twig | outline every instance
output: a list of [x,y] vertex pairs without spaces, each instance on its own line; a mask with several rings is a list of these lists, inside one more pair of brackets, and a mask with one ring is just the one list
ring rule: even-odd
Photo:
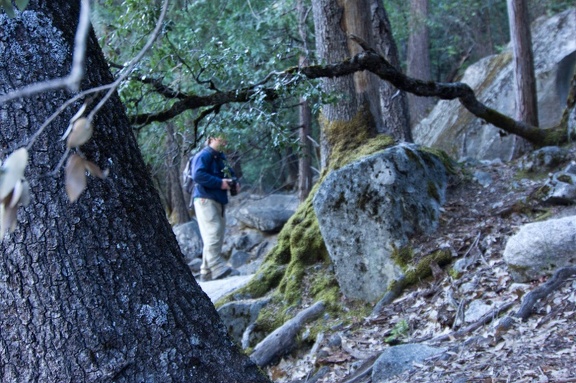
[[361,366],[356,369],[353,373],[346,378],[346,380],[340,383],[354,383],[358,382],[365,377],[371,374],[373,367],[374,363],[380,355],[376,355],[369,358],[363,362]]

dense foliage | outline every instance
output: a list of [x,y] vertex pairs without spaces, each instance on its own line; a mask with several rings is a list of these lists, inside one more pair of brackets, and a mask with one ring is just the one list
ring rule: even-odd
[[[234,1],[177,1],[172,4],[164,29],[152,53],[140,64],[130,80],[119,91],[131,115],[165,109],[179,98],[158,94],[150,82],[160,82],[172,91],[187,94],[205,95],[220,91],[234,90],[262,82],[271,72],[297,64],[302,42],[297,34],[296,17],[293,1]],[[217,132],[226,132],[231,149],[242,154],[243,174],[250,184],[260,182],[274,189],[275,175],[282,164],[286,147],[295,142],[297,123],[295,108],[298,104],[297,91],[293,97],[286,91],[294,89],[280,77],[273,86],[282,96],[270,103],[264,92],[258,92],[249,103],[232,104],[189,111],[171,121],[178,132],[182,151],[187,153],[202,144],[207,135]],[[107,0],[98,5],[94,18],[97,32],[110,61],[120,65],[132,58],[143,43],[146,32],[151,31],[156,23],[157,3],[129,0],[121,2]],[[160,170],[163,163],[162,158],[166,152],[163,146],[165,131],[159,123],[137,128],[138,135],[144,154],[154,170]]]

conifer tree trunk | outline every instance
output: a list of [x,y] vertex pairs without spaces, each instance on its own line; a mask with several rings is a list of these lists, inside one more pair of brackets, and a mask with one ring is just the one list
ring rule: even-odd
[[534,126],[538,126],[538,116],[536,83],[530,26],[530,18],[525,0],[507,0],[511,39],[514,55],[514,62],[516,106],[516,119]]
[[[362,39],[375,49],[382,51],[383,55],[388,58],[393,65],[398,62],[392,38],[384,9],[378,0],[313,0],[313,7],[317,57],[320,62],[331,63],[339,62],[351,57],[361,51],[361,47],[347,37],[350,33]],[[323,87],[326,92],[337,95],[347,95],[335,103],[324,106],[322,111],[323,117],[327,122],[350,121],[360,112],[369,113],[371,121],[362,128],[381,133],[387,133],[402,141],[411,141],[405,97],[401,92],[397,97],[391,97],[398,91],[369,72],[358,72],[353,75],[322,80]],[[326,167],[331,151],[330,145],[326,137],[326,124],[323,125],[321,141],[321,167]],[[358,134],[352,130],[350,134]]]
[[[530,26],[530,19],[525,0],[507,0],[508,12],[510,27],[511,44],[514,54],[514,70],[516,113],[515,118],[519,121],[526,123],[532,126],[539,126],[537,101],[536,84]],[[526,152],[531,146],[529,142],[520,138],[516,138],[516,145],[514,151],[514,156],[516,157]]]
[[[264,382],[268,381],[231,341],[208,297],[201,291],[184,262],[136,143],[119,98],[114,96],[96,116],[93,139],[81,148],[85,156],[111,173],[106,180],[89,178],[88,189],[71,205],[65,194],[62,170],[50,177],[64,151],[64,143],[59,140],[80,104],[68,109],[48,126],[32,147],[26,173],[33,194],[31,205],[18,211],[18,228],[2,240],[0,254],[0,382]],[[6,93],[34,82],[64,76],[71,68],[71,54],[79,11],[79,2],[66,0],[32,0],[24,12],[11,19],[0,12],[0,93]],[[59,90],[20,99],[0,105],[0,145],[3,157],[26,144],[44,121],[72,95],[69,91]],[[86,89],[112,80],[94,34],[89,37],[86,60],[87,75],[81,86]]]
[[[302,202],[308,197],[312,187],[312,163],[311,159],[312,153],[311,144],[309,138],[311,131],[311,112],[310,107],[306,99],[302,98],[300,100],[299,115],[300,122],[299,137],[299,147],[300,145],[298,168],[299,166],[298,191],[299,201]],[[301,64],[305,61],[301,58]]]

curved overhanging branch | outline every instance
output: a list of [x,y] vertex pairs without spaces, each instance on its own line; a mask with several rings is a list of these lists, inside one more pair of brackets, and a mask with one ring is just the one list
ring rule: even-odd
[[[308,79],[331,78],[350,75],[360,71],[369,71],[403,91],[425,97],[437,97],[444,100],[451,100],[458,99],[467,110],[477,117],[507,132],[524,138],[536,146],[541,146],[566,143],[570,137],[566,133],[566,128],[562,123],[552,129],[542,129],[514,119],[488,107],[477,99],[473,91],[467,84],[459,82],[447,83],[420,80],[409,77],[398,70],[379,54],[351,36],[350,38],[359,43],[365,50],[352,58],[335,64],[292,67],[282,72],[274,74],[284,76],[289,75],[306,77]],[[156,113],[142,114],[131,117],[131,122],[135,124],[147,124],[153,122],[163,122],[175,117],[184,111],[209,106],[220,106],[228,103],[245,102],[259,92],[265,91],[268,100],[277,99],[278,93],[272,88],[262,88],[263,81],[256,85],[238,90],[223,92],[218,92],[205,96],[192,95],[182,98],[166,110]],[[576,92],[576,86],[572,85],[571,92]],[[274,76],[267,76],[267,80]]]
[[224,105],[229,103],[246,102],[260,92],[265,91],[267,100],[271,101],[279,96],[273,89],[259,89],[254,87],[224,92],[216,92],[210,95],[204,96],[190,95],[182,97],[180,93],[180,100],[176,102],[169,108],[161,112],[140,114],[133,116],[129,116],[129,119],[132,124],[140,125],[147,124],[154,122],[165,122],[175,117],[188,110],[198,109],[204,107],[215,107]]

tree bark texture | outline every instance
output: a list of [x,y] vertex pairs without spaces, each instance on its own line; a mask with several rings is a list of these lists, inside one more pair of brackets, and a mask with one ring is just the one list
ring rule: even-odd
[[[350,34],[358,36],[372,46],[376,46],[376,40],[375,28],[379,26],[378,32],[388,31],[385,21],[372,19],[382,15],[383,9],[376,0],[313,0],[313,8],[316,42],[316,52],[318,61],[332,63],[348,59],[361,51],[361,47],[346,37]],[[399,116],[392,113],[393,109],[384,107],[391,102],[392,98],[384,100],[383,95],[389,95],[391,91],[385,91],[381,88],[387,85],[370,73],[364,72],[358,72],[351,76],[346,76],[324,79],[322,87],[325,92],[339,96],[343,96],[335,103],[326,105],[322,110],[323,116],[328,122],[341,121],[350,121],[363,108],[367,108],[371,113],[374,126],[366,129],[374,129],[379,132],[392,134],[406,131],[398,128],[394,120],[386,127],[385,120],[407,117],[405,113],[405,105],[399,108],[401,112]],[[321,161],[322,167],[326,167],[331,150],[324,134],[321,136]],[[384,52],[393,54],[395,50],[387,46],[378,46]],[[389,41],[378,35],[378,42]],[[399,98],[396,102],[402,102],[403,98]],[[396,137],[401,140],[407,137]]]
[[[384,112],[383,127],[379,132],[390,134],[400,141],[409,142],[413,142],[412,131],[411,133],[408,99],[407,93],[400,89],[385,81],[381,81],[379,86],[381,109]],[[381,1],[371,0],[371,10],[372,28],[375,41],[375,46],[386,60],[390,62],[395,68],[400,68],[400,63],[398,51],[392,32],[391,26],[385,9]]]
[[[410,0],[410,32],[407,50],[407,75],[416,78],[426,81],[431,80],[431,68],[429,48],[429,29],[427,25],[428,11],[429,0]],[[425,117],[434,104],[433,98],[421,97],[410,94],[408,100],[410,115],[410,125],[415,126],[421,119]]]
[[170,196],[170,205],[172,212],[172,216],[175,224],[182,224],[190,221],[190,215],[188,209],[188,204],[184,195],[181,177],[182,172],[180,171],[181,163],[180,149],[175,139],[175,134],[171,122],[166,123],[167,151],[166,165],[167,175],[169,180],[168,185],[168,192]]
[[[30,182],[33,199],[29,207],[19,209],[17,229],[2,240],[0,273],[0,382],[264,382],[268,381],[231,341],[212,304],[196,283],[184,261],[143,161],[121,103],[115,95],[96,116],[94,136],[82,149],[83,155],[111,173],[105,181],[90,177],[87,189],[73,205],[66,197],[62,170],[51,176],[65,149],[60,138],[80,104],[66,110],[48,126],[31,147],[26,176]],[[6,93],[34,82],[63,76],[70,70],[72,46],[79,12],[79,2],[60,0],[32,0],[26,10],[12,19],[0,13],[0,92]],[[0,105],[0,145],[3,157],[26,144],[44,121],[73,94],[61,89]],[[94,34],[89,35],[86,62],[87,74],[81,88],[86,89],[112,80]]]
[[538,117],[537,100],[536,83],[529,16],[527,6],[525,0],[507,0],[510,29],[511,41],[514,54],[514,67],[516,110],[516,119],[534,126],[539,126]]

